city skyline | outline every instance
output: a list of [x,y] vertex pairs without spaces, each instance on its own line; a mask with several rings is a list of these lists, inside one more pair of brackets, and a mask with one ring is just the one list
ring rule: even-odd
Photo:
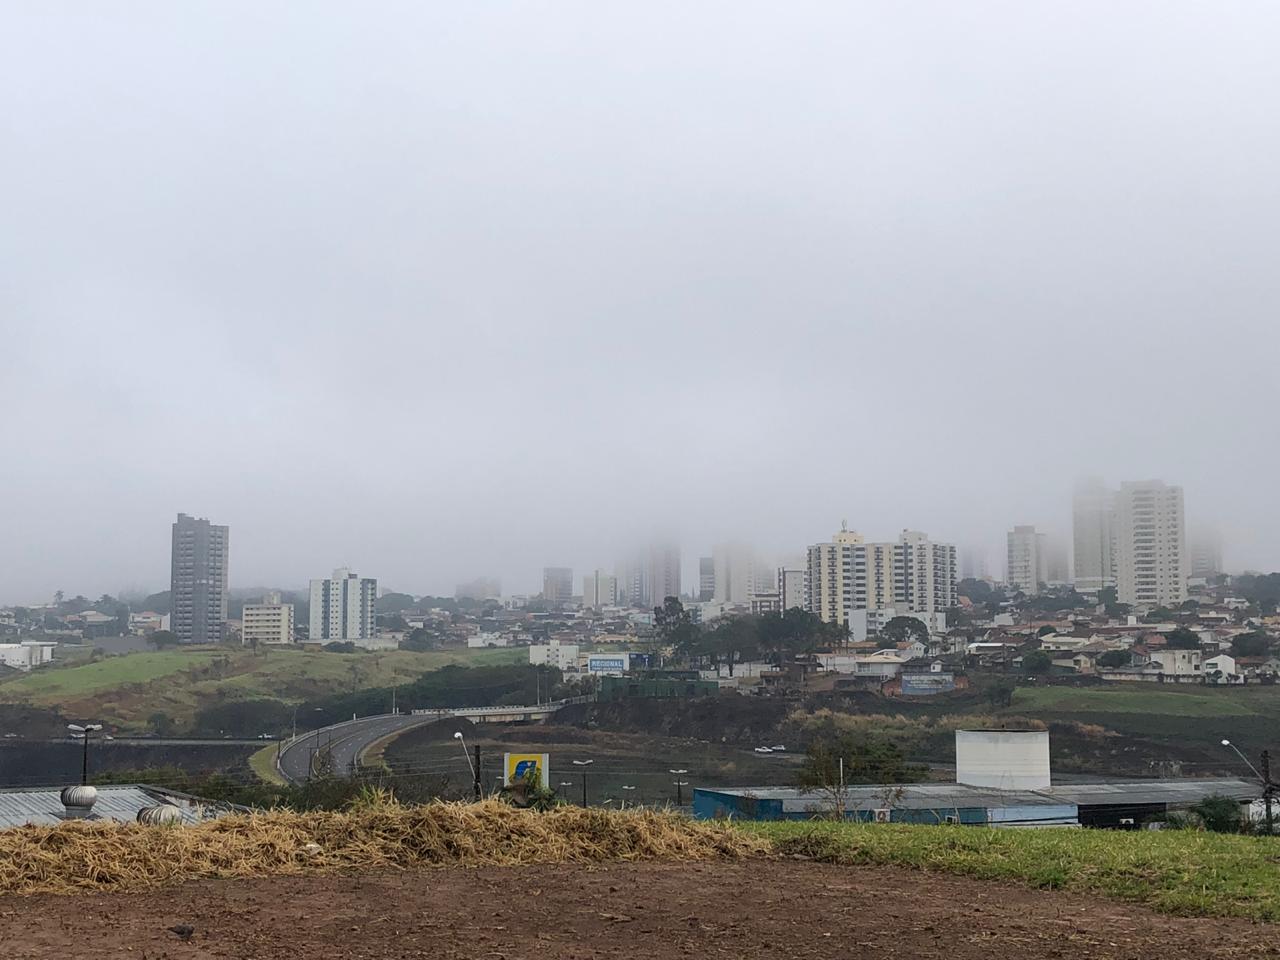
[[[670,538],[661,538],[645,549],[634,551],[614,565],[585,562],[581,569],[609,574],[620,602],[629,598],[624,584],[628,567],[635,572],[646,603],[651,602],[649,583],[658,555],[666,553],[674,557],[675,573],[680,579],[680,594],[696,598],[704,581],[703,562],[720,601],[745,602],[757,581],[738,572],[734,578],[743,582],[727,590],[722,577],[716,577],[717,560],[722,574],[733,559],[752,568],[760,578],[761,590],[783,564],[745,539],[736,539],[720,542],[710,549],[673,542]],[[1089,508],[1101,512],[1097,522],[1114,523],[1114,491],[1095,477],[1086,477],[1076,482],[1070,506],[1074,536],[1048,533],[1034,525],[1012,524],[1006,528],[999,560],[993,564],[985,551],[982,564],[996,580],[1008,583],[1013,535],[1028,530],[1038,537],[1037,569],[1046,582],[1065,582],[1046,576],[1054,563],[1049,555],[1060,540],[1071,584],[1094,591],[1100,586],[1114,586],[1117,578],[1113,559],[1114,541],[1107,546],[1108,577],[1090,577],[1087,563],[1082,577],[1079,556],[1082,489],[1095,498],[1101,494],[1106,498],[1105,509],[1091,504]],[[511,578],[482,573],[473,578],[476,584],[489,582],[528,585],[523,589],[512,587],[499,591],[503,595],[537,595],[545,591],[549,575],[554,574],[562,586],[555,599],[558,603],[564,585],[571,585],[572,596],[582,581],[574,579],[576,567],[541,566],[535,571],[516,571]],[[1186,534],[1184,519],[1183,544],[1188,576],[1192,575],[1192,561],[1198,550],[1202,563],[1222,568],[1222,538],[1218,532],[1202,525],[1195,528],[1199,539]],[[313,580],[286,577],[240,582],[228,579],[223,591],[243,592],[258,589],[308,589]],[[446,576],[456,586],[422,590],[411,584],[384,584],[384,589],[418,595],[450,596],[464,588],[463,578]],[[147,584],[130,584],[80,592],[88,596],[106,594],[151,594],[164,588]],[[971,555],[972,547],[937,538],[957,548],[957,581],[974,566]],[[791,544],[776,551],[777,558],[803,566],[804,545]],[[42,603],[41,597],[7,598],[0,596],[0,603]],[[215,526],[225,544],[231,524]],[[225,553],[221,565],[224,578],[235,565],[227,563]],[[209,523],[180,513],[179,522]],[[1164,481],[1122,481],[1120,486],[1160,482]],[[1065,549],[1067,542],[1075,540],[1069,554]],[[1181,510],[1181,486],[1176,486]],[[173,525],[176,536],[178,524]]]

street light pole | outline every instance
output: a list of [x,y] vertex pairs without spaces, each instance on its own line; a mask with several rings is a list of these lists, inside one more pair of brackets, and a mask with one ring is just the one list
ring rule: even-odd
[[586,760],[573,760],[572,764],[582,768],[582,808],[586,809],[588,805],[587,780],[587,769],[594,761],[590,759]]
[[677,807],[682,806],[682,794],[681,789],[683,785],[687,785],[687,783],[680,780],[680,776],[688,773],[688,769],[669,769],[669,773],[677,777],[673,784],[677,786]]
[[1264,780],[1264,799],[1267,830],[1268,836],[1272,834],[1273,827],[1272,802],[1275,786],[1271,779],[1269,750],[1264,749],[1261,754],[1262,768]]
[[1272,804],[1277,784],[1271,780],[1269,749],[1261,752],[1262,771],[1258,770],[1238,748],[1227,738],[1220,741],[1222,745],[1231,748],[1262,783],[1263,789],[1263,796],[1268,836],[1272,833],[1273,823]]
[[102,724],[90,724],[81,725],[77,724],[68,724],[68,729],[79,735],[82,740],[82,785],[87,785],[88,763],[88,749],[90,732],[102,730]]

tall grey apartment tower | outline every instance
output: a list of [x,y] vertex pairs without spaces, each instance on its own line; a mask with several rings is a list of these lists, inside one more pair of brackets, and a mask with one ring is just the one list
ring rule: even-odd
[[229,545],[229,528],[180,513],[172,527],[171,580],[171,630],[183,643],[217,643],[223,640],[227,613],[227,589]]

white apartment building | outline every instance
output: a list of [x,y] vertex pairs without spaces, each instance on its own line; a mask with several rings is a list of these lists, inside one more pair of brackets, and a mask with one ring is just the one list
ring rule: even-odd
[[544,665],[554,667],[562,671],[577,670],[579,658],[579,646],[575,644],[564,644],[554,639],[546,644],[537,644],[529,646],[529,664],[535,666]]
[[0,643],[0,665],[23,671],[29,671],[35,667],[51,662],[56,643],[47,641],[22,641],[18,643]]
[[585,576],[583,582],[583,607],[588,608],[602,608],[616,605],[618,601],[618,582],[615,576],[604,573],[597,569],[591,574]]
[[377,579],[361,577],[345,568],[335,569],[330,579],[313,579],[310,583],[310,640],[315,643],[350,642],[360,645],[373,645],[377,637],[375,604],[377,595]]
[[750,610],[752,614],[758,616],[770,613],[779,613],[783,612],[780,592],[776,591],[758,591],[753,594],[750,600]]
[[801,568],[790,568],[782,567],[777,570],[777,583],[781,601],[781,607],[783,611],[795,608],[805,608],[806,603],[805,584],[805,570]]
[[1175,607],[1187,599],[1187,581],[1190,569],[1186,544],[1183,493],[1181,487],[1154,480],[1122,483],[1115,500],[1114,529],[1117,598],[1120,602],[1143,607],[1160,606]]
[[1092,593],[1115,584],[1114,542],[1113,521],[1116,493],[1097,478],[1089,478],[1078,483],[1073,498],[1073,579],[1076,589]]
[[926,622],[939,622],[936,616],[956,604],[956,548],[952,545],[931,542],[923,532],[904,530],[896,543],[866,543],[860,535],[844,528],[829,542],[809,547],[806,584],[807,608],[825,621],[848,625],[855,641],[865,640],[869,625],[879,621],[878,612],[893,610],[900,614],[927,615]]
[[1047,537],[1031,525],[1017,525],[1007,535],[1007,550],[1006,583],[1012,588],[1029,595],[1038,593],[1040,584],[1048,582]]
[[247,646],[289,644],[294,642],[294,604],[282,603],[279,592],[268,593],[259,604],[247,604],[243,607],[241,633],[242,643]]

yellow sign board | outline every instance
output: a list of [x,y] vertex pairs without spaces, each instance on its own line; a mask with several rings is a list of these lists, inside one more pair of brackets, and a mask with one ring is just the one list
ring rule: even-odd
[[544,789],[549,789],[549,755],[545,753],[538,754],[520,753],[505,753],[504,757],[505,785],[510,786],[517,781],[524,779],[530,769],[537,769],[540,785]]

